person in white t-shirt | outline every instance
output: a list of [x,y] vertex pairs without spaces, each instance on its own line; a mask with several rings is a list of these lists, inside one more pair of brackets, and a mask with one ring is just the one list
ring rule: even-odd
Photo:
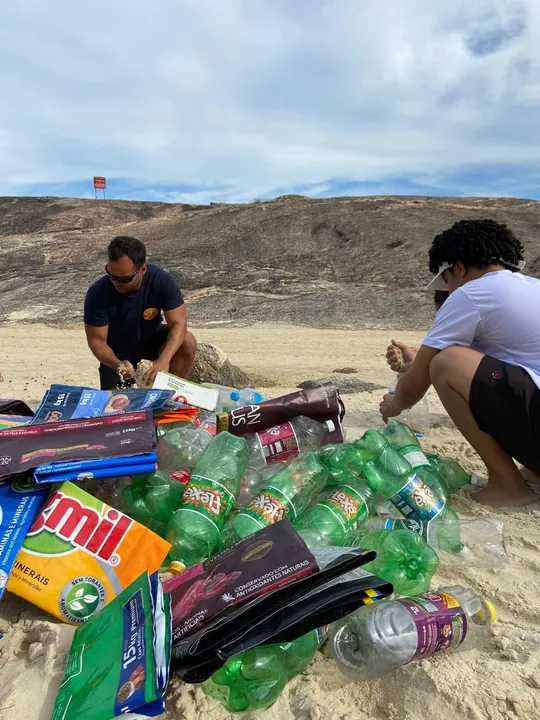
[[385,395],[379,410],[384,420],[397,416],[420,401],[432,383],[451,418],[485,463],[489,474],[488,486],[473,496],[477,501],[495,506],[522,505],[537,499],[524,480],[513,459],[533,473],[540,474],[540,280],[523,275],[523,246],[506,225],[492,220],[463,220],[436,237],[429,252],[429,267],[435,277],[430,285],[434,289],[449,290],[449,297],[438,312],[433,326],[424,340],[408,370],[401,377],[394,395]]

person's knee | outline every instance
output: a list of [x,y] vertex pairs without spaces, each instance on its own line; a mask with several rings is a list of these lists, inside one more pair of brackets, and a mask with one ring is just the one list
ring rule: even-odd
[[188,330],[183,344],[181,348],[183,355],[189,357],[190,359],[194,359],[197,351],[197,341],[194,335]]

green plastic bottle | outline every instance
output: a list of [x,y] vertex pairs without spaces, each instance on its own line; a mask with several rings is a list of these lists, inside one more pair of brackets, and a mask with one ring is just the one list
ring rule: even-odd
[[388,499],[405,518],[426,522],[431,521],[445,510],[445,501],[442,495],[434,493],[417,474],[406,459],[388,443],[384,435],[375,430],[368,430],[361,439],[354,442],[348,457],[353,465],[363,471],[372,490],[377,491],[384,497]]
[[388,442],[410,465],[421,479],[435,494],[444,498],[446,504],[450,503],[451,493],[445,481],[423,452],[418,436],[406,425],[396,420],[390,420],[382,433]]
[[428,458],[431,464],[435,467],[451,494],[458,492],[463,487],[468,485],[480,487],[485,485],[486,481],[473,473],[469,474],[455,459],[446,457],[439,457],[435,455],[429,455]]
[[328,476],[328,472],[326,468],[319,460],[315,452],[308,452],[296,458],[295,462],[285,467],[270,479],[269,484],[244,508],[239,510],[232,522],[236,533],[239,538],[243,538],[286,517],[293,523],[302,514],[326,484]]
[[161,536],[164,536],[167,524],[180,503],[185,486],[179,481],[158,470],[154,474],[134,476],[130,485],[122,490],[122,498],[125,504],[127,514],[135,520],[148,527]]
[[248,461],[248,450],[246,442],[243,438],[234,436],[227,432],[223,432],[214,437],[195,466],[187,484],[179,508],[174,513],[167,527],[166,537],[173,546],[169,557],[189,567],[210,557],[218,545],[221,531],[229,514],[233,508]]
[[338,486],[328,493],[325,498],[306,511],[294,524],[295,528],[302,530],[310,530],[318,533],[323,544],[328,544],[338,546],[346,546],[348,535],[360,526],[373,514],[375,507],[375,494],[370,488],[365,481],[358,479]]
[[349,458],[350,444],[344,443],[340,444],[327,444],[317,449],[317,455],[320,461],[327,469],[329,474],[328,481],[328,485],[338,485],[356,479],[359,475],[351,467],[349,463]]
[[387,530],[381,529],[364,534],[360,534],[350,540],[351,546],[359,548],[376,550],[377,556],[374,561],[366,565],[365,569],[393,584],[395,593],[405,596],[420,594],[427,591],[432,577],[438,569],[439,561],[437,554],[428,544],[423,537],[405,529],[397,530]]
[[268,708],[278,699],[289,680],[304,671],[312,661],[320,643],[320,632],[315,630],[292,642],[280,644],[265,645],[248,650],[233,657],[208,680],[203,685],[204,692],[218,701],[230,712],[241,712],[250,709],[256,710]]

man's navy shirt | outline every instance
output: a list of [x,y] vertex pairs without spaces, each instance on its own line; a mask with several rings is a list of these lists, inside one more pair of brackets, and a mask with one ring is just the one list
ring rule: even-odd
[[184,302],[180,289],[172,275],[155,265],[148,264],[141,287],[136,294],[128,296],[118,293],[108,277],[104,276],[94,283],[87,292],[84,307],[84,323],[93,326],[101,327],[108,326],[107,343],[115,353],[128,351],[136,347],[156,333],[163,320],[162,311],[169,311],[180,307]]

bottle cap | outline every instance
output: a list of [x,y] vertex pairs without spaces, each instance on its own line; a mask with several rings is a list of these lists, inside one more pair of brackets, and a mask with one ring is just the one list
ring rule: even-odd
[[240,394],[238,391],[234,391],[230,393],[230,399],[234,401],[238,401],[240,398]]
[[175,575],[183,573],[186,569],[186,568],[185,564],[179,561],[173,561],[169,564],[168,571]]
[[495,608],[492,603],[488,600],[484,600],[489,610],[490,616],[490,621],[492,624],[496,622],[497,618],[497,613]]
[[335,430],[335,425],[333,421],[331,420],[329,420],[324,423],[326,427],[328,432],[334,432]]

